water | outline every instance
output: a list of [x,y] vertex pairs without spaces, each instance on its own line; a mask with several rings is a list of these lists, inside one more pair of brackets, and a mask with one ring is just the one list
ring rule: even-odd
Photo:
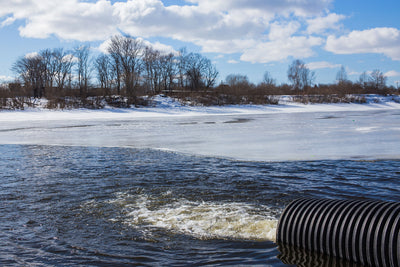
[[25,119],[12,119],[15,113],[2,113],[0,119],[0,266],[111,266],[140,265],[148,266],[235,265],[287,266],[292,263],[301,266],[354,266],[333,258],[278,246],[274,242],[277,222],[285,206],[296,198],[306,197],[400,201],[400,113],[396,110],[375,110],[371,111],[224,115],[133,117],[110,114],[110,118],[92,118],[79,115],[68,119],[68,113],[60,120],[33,119],[28,112]]
[[291,200],[304,196],[348,199],[361,198],[400,201],[400,160],[367,161],[256,162],[237,161],[219,158],[193,156],[147,149],[18,145],[2,145],[0,157],[1,180],[0,237],[0,265],[64,266],[81,265],[164,265],[239,264],[285,266],[278,257],[280,253],[273,241],[276,222],[282,210]]

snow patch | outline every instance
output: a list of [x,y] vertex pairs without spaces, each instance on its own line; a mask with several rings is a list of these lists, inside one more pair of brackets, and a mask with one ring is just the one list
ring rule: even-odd
[[397,109],[400,109],[400,98],[397,96],[387,96],[367,95],[367,104],[357,104],[353,103],[347,104],[302,104],[293,102],[291,96],[281,96],[278,105],[237,105],[215,106],[193,106],[184,104],[176,99],[160,95],[151,98],[153,104],[152,107],[128,108],[115,108],[107,106],[103,109],[95,110],[85,109],[59,110],[50,110],[45,108],[47,101],[46,99],[39,99],[33,100],[37,108],[27,108],[24,110],[5,110],[0,112],[0,121],[4,122],[11,121],[33,121],[70,120],[85,120],[89,119],[93,120],[114,119],[121,120],[135,118],[168,117],[173,116],[181,116],[228,115],[247,115],[286,113],[319,112],[361,111]]

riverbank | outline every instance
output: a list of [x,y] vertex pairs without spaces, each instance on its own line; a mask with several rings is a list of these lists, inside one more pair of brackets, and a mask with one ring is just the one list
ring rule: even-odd
[[89,119],[93,120],[98,119],[122,119],[173,116],[191,116],[214,115],[231,115],[289,113],[314,112],[366,111],[373,110],[387,110],[400,109],[400,97],[394,96],[364,95],[365,103],[340,103],[304,104],[293,101],[293,96],[279,96],[278,104],[272,105],[251,105],[253,104],[241,105],[207,106],[193,104],[189,101],[185,103],[177,99],[160,95],[152,97],[148,97],[147,101],[152,104],[146,106],[123,108],[117,108],[107,105],[100,109],[74,108],[76,109],[51,109],[45,108],[49,100],[43,99],[34,99],[34,107],[28,106],[22,110],[2,110],[0,113],[0,121],[4,122],[9,121],[53,120],[78,120]]

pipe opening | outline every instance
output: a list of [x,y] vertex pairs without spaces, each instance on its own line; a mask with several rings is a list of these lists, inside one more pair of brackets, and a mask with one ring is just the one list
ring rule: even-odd
[[[400,267],[400,203],[392,202],[361,200],[303,199],[296,199],[288,205],[282,214],[277,226],[277,242],[282,253],[282,259],[294,259],[292,252],[298,250],[311,252],[315,255],[325,255],[336,259],[340,262],[352,262],[367,266]],[[308,258],[320,260],[321,256],[308,256]],[[339,266],[349,266],[342,263]],[[304,252],[299,254],[304,255]]]

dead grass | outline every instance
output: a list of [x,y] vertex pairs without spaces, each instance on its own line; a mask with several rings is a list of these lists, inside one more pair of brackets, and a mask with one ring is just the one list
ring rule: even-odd
[[[380,90],[373,88],[364,88],[357,84],[348,83],[339,85],[335,84],[310,87],[303,90],[294,90],[291,86],[286,84],[278,86],[273,85],[261,84],[257,86],[250,83],[233,86],[221,85],[215,88],[199,91],[192,91],[187,88],[176,88],[172,91],[165,92],[166,95],[176,98],[185,104],[209,106],[215,106],[253,104],[257,105],[261,104],[278,105],[280,96],[284,95],[288,95],[292,96],[294,102],[306,104],[321,103],[366,103],[365,94],[394,95],[393,101],[400,102],[399,91],[393,88],[385,88]],[[101,109],[107,106],[118,108],[128,108],[134,106],[138,107],[151,105],[149,98],[140,96],[148,94],[145,87],[138,87],[135,95],[127,94],[123,89],[118,96],[115,89],[91,88],[82,93],[79,89],[74,89],[44,88],[44,98],[48,99],[46,108],[51,109],[75,109],[79,108],[96,109]],[[24,109],[28,107],[35,107],[37,102],[33,97],[33,91],[22,86],[18,83],[12,83],[8,85],[0,85],[0,109]]]

